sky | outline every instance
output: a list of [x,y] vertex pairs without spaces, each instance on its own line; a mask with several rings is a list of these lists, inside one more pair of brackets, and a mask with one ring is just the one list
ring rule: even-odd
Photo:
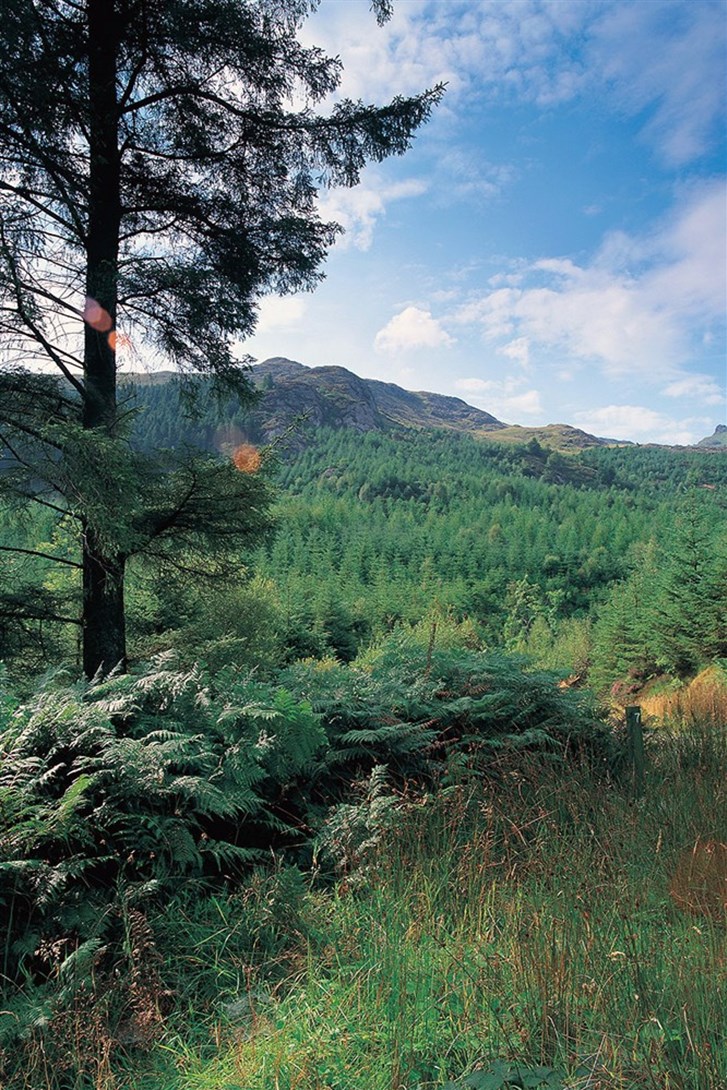
[[727,228],[727,3],[723,0],[395,0],[392,20],[379,29],[366,0],[324,0],[300,30],[301,39],[343,59],[342,95],[378,104],[446,81],[446,96],[405,155],[365,168],[359,187],[322,192],[321,213],[346,229],[325,263],[326,280],[312,293],[262,299],[256,335],[237,346],[259,360],[280,355],[311,366],[341,365],[362,376],[463,398],[506,422],[530,426],[566,422],[602,437],[682,445],[697,441],[727,421]]

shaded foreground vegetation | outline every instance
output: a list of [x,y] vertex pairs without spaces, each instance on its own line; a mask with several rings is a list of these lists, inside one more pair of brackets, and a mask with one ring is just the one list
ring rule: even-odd
[[[650,733],[647,795],[634,799],[619,736],[602,730],[580,694],[556,689],[548,675],[522,675],[519,691],[512,683],[523,664],[485,658],[477,662],[484,693],[453,698],[445,677],[466,688],[468,675],[453,653],[395,640],[351,667],[312,664],[290,672],[285,697],[250,682],[233,703],[217,697],[209,679],[173,674],[109,683],[96,695],[59,689],[14,712],[6,696],[4,746],[26,747],[3,765],[3,889],[11,926],[5,948],[1,1059],[6,1090],[89,1088],[144,1090],[439,1090],[443,1087],[521,1086],[719,1090],[727,1076],[724,871],[684,865],[695,845],[717,842],[727,824],[725,721],[680,724]],[[234,856],[239,828],[248,847],[254,825],[281,844],[271,864],[241,872]],[[459,736],[445,760],[435,743],[438,728]],[[232,751],[262,717],[266,732]],[[33,737],[44,738],[44,761],[32,756]],[[214,798],[215,778],[227,776],[225,797]],[[369,702],[378,715],[379,731],[362,712]],[[213,753],[219,731],[228,731],[223,750]],[[99,882],[111,854],[118,868]],[[304,698],[315,682],[317,712]]]
[[[183,924],[192,949],[176,965],[180,986],[194,989],[193,1008],[208,1011],[192,1028],[176,1025],[153,1066],[158,1084],[205,1090],[215,1087],[380,1090],[421,1087],[504,1085],[465,1077],[477,1071],[496,1073],[498,1057],[532,1085],[609,1088],[664,1087],[715,1090],[727,1080],[727,1044],[722,1017],[727,1000],[723,906],[715,902],[715,917],[687,914],[670,893],[681,856],[699,836],[725,829],[724,731],[664,735],[652,752],[649,798],[636,806],[621,790],[594,783],[586,770],[544,770],[541,762],[501,760],[482,781],[462,785],[437,799],[390,799],[372,789],[346,817],[349,837],[360,822],[369,836],[348,859],[346,879],[334,893],[309,892],[290,871],[279,871],[253,885],[237,900],[218,906],[220,926],[186,915]],[[244,934],[251,904],[257,907],[255,941]],[[214,988],[199,964],[204,961],[220,966]]]

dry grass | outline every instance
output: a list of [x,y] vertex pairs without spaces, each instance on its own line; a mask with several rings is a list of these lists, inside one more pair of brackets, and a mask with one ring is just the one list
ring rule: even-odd
[[697,916],[706,916],[722,920],[727,910],[727,844],[714,840],[703,840],[698,838],[692,848],[682,852],[670,885],[670,894],[676,906]]
[[644,715],[661,722],[693,724],[694,723],[727,723],[727,674],[717,666],[712,666],[702,672],[690,682],[678,688],[642,696],[638,701]]
[[[727,817],[727,789],[720,769],[727,739],[719,729],[697,733],[687,729],[665,733],[651,752],[646,796],[642,800],[576,770],[549,768],[540,759],[500,768],[498,778],[412,804],[406,819],[382,846],[366,886],[326,896],[318,941],[289,980],[269,994],[254,1024],[235,1040],[222,1034],[215,1056],[188,1037],[165,1053],[176,1061],[174,1076],[159,1074],[159,1090],[217,1090],[222,1086],[259,1090],[436,1090],[495,1061],[557,1067],[567,1090],[721,1090],[727,1083],[725,936],[720,901],[727,850],[715,834]],[[146,1090],[148,1075],[130,1083],[134,1090]]]

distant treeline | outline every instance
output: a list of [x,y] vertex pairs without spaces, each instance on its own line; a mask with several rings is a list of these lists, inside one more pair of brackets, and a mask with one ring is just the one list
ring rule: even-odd
[[[686,672],[726,652],[724,588],[727,584],[727,458],[715,453],[639,447],[593,448],[568,455],[543,448],[536,440],[520,445],[485,441],[454,432],[394,428],[387,432],[321,428],[279,446],[263,469],[277,484],[276,529],[253,554],[239,557],[239,582],[205,586],[180,568],[132,566],[127,598],[132,661],[176,641],[211,662],[237,656],[249,664],[274,665],[302,656],[354,658],[370,641],[397,626],[444,615],[473,625],[473,641],[531,654],[541,665],[583,675],[601,690],[628,672]],[[197,416],[184,416],[176,385],[142,387],[139,408],[132,421],[132,441],[147,447],[190,444],[230,457],[237,441],[255,438],[236,402],[201,401]],[[3,582],[39,583],[39,594],[65,587],[71,600],[78,591],[76,571],[17,554],[0,556]],[[70,654],[73,637],[47,621],[19,629],[8,616],[1,627],[8,659],[30,641],[40,662],[57,653]],[[3,540],[58,555],[69,549],[62,530],[37,513],[19,521],[16,512],[4,514]]]

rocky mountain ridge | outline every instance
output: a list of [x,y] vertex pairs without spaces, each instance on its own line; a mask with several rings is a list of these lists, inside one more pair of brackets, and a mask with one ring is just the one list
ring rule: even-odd
[[[598,437],[567,424],[533,427],[505,424],[493,415],[458,398],[425,391],[409,391],[395,384],[361,377],[341,366],[311,367],[283,357],[272,357],[252,367],[249,377],[261,396],[256,405],[245,409],[231,403],[221,424],[233,423],[237,433],[250,442],[268,443],[294,428],[293,446],[305,445],[307,432],[319,427],[350,428],[362,432],[400,427],[410,429],[447,429],[493,440],[521,444],[535,440],[544,447],[561,451],[585,449],[596,446],[632,445],[625,441]],[[175,373],[166,371],[122,376],[122,380],[136,385],[144,398],[143,389],[165,386],[176,378]],[[718,425],[714,435],[696,444],[702,450],[719,450],[727,448],[727,426]]]
[[727,449],[727,425],[718,423],[712,436],[706,437],[699,441],[696,446],[703,449],[710,449],[714,450]]
[[423,391],[410,391],[391,383],[359,377],[344,367],[332,366],[310,367],[282,357],[273,357],[253,366],[251,375],[253,382],[263,396],[253,415],[259,419],[262,436],[267,440],[283,433],[293,418],[304,416],[307,424],[315,426],[351,427],[364,431],[395,426],[420,429],[440,428],[469,433],[484,438],[523,443],[535,438],[545,446],[561,449],[581,449],[592,446],[609,444],[614,441],[600,439],[569,425],[557,424],[534,428],[506,424],[491,414],[455,397]]

